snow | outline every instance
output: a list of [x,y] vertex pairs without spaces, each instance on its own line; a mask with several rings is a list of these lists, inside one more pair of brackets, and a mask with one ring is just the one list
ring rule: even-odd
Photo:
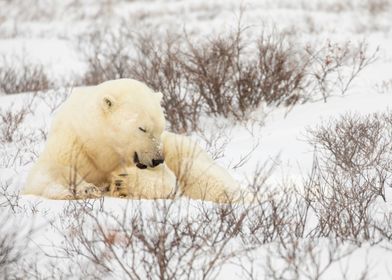
[[[83,74],[86,67],[77,47],[78,37],[86,32],[95,24],[109,25],[114,28],[124,20],[133,28],[148,28],[163,33],[167,30],[174,29],[180,32],[185,29],[191,34],[202,37],[214,33],[220,33],[233,28],[241,6],[245,8],[244,17],[245,24],[260,27],[273,27],[286,32],[291,36],[298,36],[301,42],[356,41],[366,39],[372,49],[380,47],[379,59],[367,68],[344,95],[334,93],[326,102],[320,101],[297,105],[292,108],[261,108],[252,113],[252,120],[245,123],[240,123],[218,118],[206,120],[206,134],[214,134],[217,125],[222,126],[231,141],[225,147],[224,155],[217,161],[224,166],[231,166],[250,151],[254,150],[246,163],[235,170],[230,170],[231,174],[244,185],[250,179],[259,165],[266,162],[273,162],[276,166],[268,182],[272,186],[280,185],[285,177],[292,184],[300,185],[311,170],[313,159],[313,148],[307,141],[307,129],[316,127],[324,122],[348,113],[367,114],[391,110],[392,102],[392,22],[390,18],[392,4],[389,0],[388,10],[374,16],[366,8],[371,1],[304,1],[300,0],[260,1],[225,1],[189,0],[167,1],[106,1],[108,5],[102,18],[96,19],[96,14],[103,13],[99,9],[103,1],[80,1],[77,8],[68,5],[71,1],[54,1],[47,7],[41,3],[30,9],[20,0],[0,3],[0,55],[9,60],[16,56],[27,55],[30,62],[39,62],[45,65],[45,70],[63,92],[68,92],[61,81],[71,81],[73,77]],[[57,98],[47,99],[56,92],[50,91],[34,97],[32,109],[33,113],[27,116],[21,128],[22,139],[1,146],[0,156],[4,159],[0,166],[0,186],[9,186],[7,191],[11,194],[21,190],[30,167],[44,145],[44,138],[40,132],[48,130]],[[18,203],[20,207],[16,210],[15,223],[26,225],[25,230],[33,220],[36,230],[31,238],[36,246],[31,247],[32,253],[38,246],[51,249],[53,245],[61,246],[62,236],[53,224],[60,228],[66,202],[21,195]],[[386,279],[392,277],[392,270],[389,265],[392,255],[389,244],[385,241],[379,244],[365,244],[354,253],[333,264],[321,279],[342,279],[342,272],[347,272],[347,279],[358,279],[362,270],[369,267],[368,279]],[[119,214],[136,205],[147,212],[155,207],[151,201],[131,202],[121,199],[105,198],[104,207]],[[0,95],[0,112],[23,106],[36,95],[32,92],[9,95]],[[267,260],[272,252],[276,252],[278,244],[272,243],[255,251],[258,280],[265,276]],[[242,279],[243,274],[237,265],[226,264],[219,273],[219,279]],[[379,212],[390,215],[392,194],[388,193],[389,201],[380,203]],[[330,240],[320,240],[316,249],[327,253]],[[181,198],[178,203],[198,204]],[[273,266],[279,268],[279,259],[272,259]],[[195,133],[191,136],[203,142],[202,137]],[[45,256],[39,262],[45,267]],[[303,265],[304,269],[313,265],[308,263]],[[40,15],[47,8],[47,14]]]

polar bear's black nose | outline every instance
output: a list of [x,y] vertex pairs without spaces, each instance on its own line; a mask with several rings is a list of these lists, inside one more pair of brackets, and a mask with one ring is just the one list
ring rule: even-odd
[[163,163],[164,161],[164,159],[153,159],[152,162],[152,167],[154,167],[158,166],[158,165]]

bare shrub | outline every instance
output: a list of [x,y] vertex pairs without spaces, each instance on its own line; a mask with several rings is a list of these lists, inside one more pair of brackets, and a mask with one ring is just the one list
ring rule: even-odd
[[[203,42],[193,42],[187,40],[189,51],[184,54],[185,60],[183,61],[185,72],[189,74],[190,83],[194,84],[195,92],[200,94],[205,104],[207,113],[214,115],[222,115],[226,117],[234,116],[238,119],[244,119],[248,113],[259,107],[264,102],[269,105],[293,105],[301,98],[301,90],[305,85],[305,72],[306,66],[299,60],[294,51],[282,35],[273,33],[269,35],[262,34],[257,42],[248,42],[243,39],[245,28],[238,27],[237,30],[226,36],[216,37]],[[256,52],[249,47],[256,46]]]
[[292,222],[293,214],[290,210],[291,198],[294,198],[290,195],[282,196],[275,194],[276,195],[271,195],[266,199],[257,203],[257,206],[251,209],[243,228],[243,233],[241,237],[247,242],[257,247],[283,238],[287,233],[287,231],[290,227]]
[[[258,78],[255,80],[261,80],[261,85],[255,85],[254,90],[260,89],[259,95],[261,95],[267,104],[282,105],[288,106],[296,104],[299,101],[304,101],[305,98],[304,93],[307,83],[305,79],[307,68],[310,62],[308,58],[303,56],[299,50],[295,50],[291,43],[287,41],[287,38],[278,34],[263,35],[258,44]],[[258,105],[258,102],[250,102]]]
[[0,91],[8,94],[24,92],[35,92],[48,89],[50,87],[51,83],[47,75],[44,70],[43,66],[38,64],[34,64],[30,62],[24,57],[14,57],[11,59],[6,59],[4,56],[0,58]]
[[377,206],[377,198],[381,198],[385,201],[385,189],[391,185],[392,171],[390,162],[391,154],[391,145],[390,138],[392,134],[392,127],[389,114],[376,114],[362,117],[354,115],[345,115],[338,121],[329,123],[311,132],[311,141],[317,148],[312,174],[306,187],[307,200],[312,202],[311,206],[318,219],[318,225],[313,234],[320,236],[336,236],[336,238],[352,240],[359,243],[369,240],[376,243],[379,238],[377,228],[378,222],[374,219]]
[[34,99],[30,99],[29,101],[19,108],[13,104],[9,108],[5,110],[0,109],[0,143],[10,143],[17,140],[19,129],[21,126],[27,115],[31,114],[31,106]]
[[[138,279],[213,279],[219,271],[221,266],[245,248],[240,247],[236,250],[227,250],[234,237],[239,234],[243,218],[242,214],[237,214],[235,207],[228,205],[215,206],[201,203],[194,206],[184,201],[155,201],[150,204],[151,209],[142,209],[138,202],[130,203],[123,215],[117,216],[105,211],[100,212],[87,208],[83,204],[75,205],[75,201],[70,208],[73,219],[66,219],[70,224],[64,225],[71,232],[65,236],[67,246],[63,252],[70,260],[77,259],[82,264],[94,264],[94,271],[102,277]],[[65,217],[70,217],[68,212]]]
[[366,0],[364,5],[366,10],[373,16],[377,16],[389,10],[391,6],[392,2],[389,0]]
[[243,28],[240,23],[237,28],[226,35],[212,36],[207,39],[190,38],[186,33],[182,35],[171,34],[158,38],[154,35],[141,32],[137,33],[123,27],[114,33],[98,31],[85,36],[80,42],[80,47],[86,59],[88,70],[80,83],[90,85],[117,78],[133,78],[143,81],[155,90],[163,93],[163,104],[171,129],[178,132],[188,132],[200,129],[200,118],[203,114],[217,116],[232,117],[237,120],[247,120],[250,113],[264,104],[272,106],[289,106],[315,99],[320,93],[325,101],[333,93],[338,91],[343,95],[360,72],[376,59],[377,51],[369,54],[366,43],[363,42],[354,47],[349,41],[341,45],[329,43],[321,48],[302,47],[275,31],[268,34],[264,33],[256,40],[245,39],[248,28]]
[[[271,279],[328,279],[327,275],[332,275],[337,278],[337,271],[334,271],[333,266],[338,264],[341,260],[350,256],[359,248],[350,244],[343,244],[334,238],[314,239],[300,239],[291,233],[290,237],[278,243],[269,245],[267,251],[267,260],[265,266],[266,278]],[[363,267],[363,271],[359,279],[367,279],[368,267]],[[347,279],[343,271],[341,275],[342,279]]]
[[228,116],[236,109],[230,109],[233,102],[233,92],[231,86],[228,82],[231,78],[234,71],[233,67],[235,63],[235,59],[238,58],[239,42],[239,38],[233,38],[227,39],[218,37],[203,43],[193,43],[188,40],[189,53],[185,52],[186,59],[182,62],[183,68],[189,76],[190,81],[195,88],[195,90],[203,99],[208,114]]
[[32,115],[35,110],[36,102],[36,95],[28,95],[20,104],[11,103],[7,107],[3,106],[4,109],[0,108],[0,168],[14,168],[19,166],[23,166],[35,160],[38,156],[39,146],[46,137],[46,128],[38,127],[31,127],[31,123],[26,120]]
[[50,112],[50,114],[53,114],[60,106],[67,99],[71,92],[71,89],[65,88],[64,89],[60,89],[43,92],[37,95],[37,97],[41,99],[43,103],[47,106]]
[[9,184],[5,183],[7,182],[0,181],[0,208],[5,209],[8,211],[16,212],[16,210],[20,207],[19,204],[20,197],[19,193],[15,192],[11,192],[9,189]]
[[168,34],[163,42],[156,41],[151,35],[138,35],[135,40],[136,57],[133,61],[130,71],[132,77],[144,82],[155,90],[163,93],[163,106],[165,110],[165,115],[170,125],[170,128],[174,131],[183,133],[199,129],[199,120],[202,108],[202,101],[200,95],[194,92],[189,82],[189,75],[184,70],[182,66],[184,58],[180,55],[181,49],[180,37]]
[[0,180],[0,221],[1,225],[0,230],[0,271],[1,279],[39,279],[48,278],[52,279],[67,276],[64,272],[58,269],[58,265],[51,267],[47,265],[44,270],[39,266],[39,262],[37,262],[37,258],[42,257],[35,249],[37,244],[32,244],[36,233],[40,229],[36,225],[34,218],[28,215],[33,215],[38,212],[37,207],[40,202],[30,203],[27,205],[21,202],[22,198],[19,191],[11,190],[10,186],[6,181]]
[[111,32],[107,30],[97,30],[89,34],[83,34],[79,40],[79,47],[81,51],[85,56],[88,67],[87,71],[82,79],[80,83],[84,85],[95,85],[107,80],[123,78],[130,78],[131,58],[131,33],[127,28],[123,27],[118,29],[118,33]]
[[110,0],[100,0],[93,3],[89,3],[79,0],[52,1],[48,2],[45,0],[36,0],[32,6],[30,2],[28,2],[21,0],[16,0],[12,1],[2,1],[0,4],[1,9],[0,12],[0,16],[10,17],[17,21],[22,23],[35,22],[50,22],[67,19],[72,19],[73,21],[89,19],[95,19],[99,16],[104,17],[108,17],[113,15],[113,2]]
[[[219,204],[185,199],[175,200],[135,201],[129,200],[123,209],[119,212],[106,209],[104,200],[97,201],[70,201],[61,218],[61,223],[55,226],[64,239],[64,243],[52,257],[66,259],[78,277],[146,279],[215,279],[225,265],[258,246],[259,242],[252,242],[251,233],[244,226],[256,218],[252,216],[257,210],[264,211],[265,207],[259,207],[258,203],[242,204],[235,203]],[[254,190],[260,190],[268,175],[264,174],[260,168],[259,178],[254,181],[259,186],[254,186]],[[274,230],[270,229],[263,232],[269,235],[264,239],[269,240],[274,239],[279,229]],[[267,221],[275,221],[269,216]],[[263,229],[259,227],[260,236]],[[261,214],[256,217],[263,219]],[[260,222],[263,226],[267,222]]]
[[0,221],[2,224],[0,239],[0,272],[2,276],[6,278],[16,274],[18,264],[23,256],[24,246],[19,248],[20,245],[22,245],[21,242],[16,242],[20,237],[19,228],[15,228],[13,224],[10,220],[6,213],[8,212],[3,212],[1,216]]
[[369,65],[377,59],[378,51],[378,47],[374,52],[369,54],[367,44],[363,41],[356,46],[352,46],[352,43],[348,41],[342,44],[334,44],[330,42],[318,49],[307,46],[306,50],[312,62],[309,72],[310,78],[310,83],[314,85],[310,90],[321,93],[324,100],[326,103],[328,97],[334,92],[339,91],[342,95],[346,93],[354,79]]
[[[10,194],[8,188],[10,187],[5,183],[0,180],[0,208],[1,212],[0,217],[0,221],[1,225],[0,230],[0,274],[3,279],[20,279],[24,276],[22,272],[24,265],[25,258],[29,256],[29,253],[27,249],[29,244],[29,239],[34,231],[33,222],[24,220],[21,216],[16,216],[20,209],[19,202],[20,197],[18,193]],[[21,224],[21,219],[25,221]]]
[[[302,196],[290,187],[279,190],[270,190],[266,184],[269,172],[265,166],[256,171],[254,179],[249,186],[254,191],[255,199],[251,204],[217,204],[183,199],[179,200],[128,201],[125,207],[119,212],[106,209],[104,200],[70,201],[61,218],[62,223],[56,226],[64,239],[64,243],[52,257],[66,260],[72,275],[80,277],[105,278],[154,279],[215,279],[230,264],[239,265],[242,276],[248,279],[260,279],[256,275],[261,274],[270,279],[321,279],[327,277],[342,260],[350,256],[358,250],[362,239],[361,235],[344,235],[336,229],[345,223],[351,225],[350,221],[331,220],[323,208],[318,207],[320,202],[315,196]],[[327,231],[318,221],[335,226],[334,230]],[[387,239],[389,226],[384,224],[382,237]],[[370,270],[367,266],[363,268],[361,276],[365,279]],[[371,244],[377,243],[376,235],[369,233]],[[313,221],[309,217],[317,217],[316,226],[312,226]],[[350,204],[345,205],[354,213],[358,208],[350,208]],[[328,195],[323,192],[321,199],[328,199]],[[358,216],[365,215],[361,211]],[[346,275],[342,270],[342,278]],[[347,196],[342,203],[347,201]]]
[[[91,34],[87,41],[81,41],[81,47],[85,55],[88,66],[88,71],[82,80],[81,84],[96,84],[109,79],[129,77],[135,78],[144,82],[154,89],[162,92],[164,96],[163,103],[167,117],[173,130],[181,132],[187,132],[198,128],[200,115],[204,113],[217,116],[234,117],[239,120],[246,118],[247,114],[258,107],[263,103],[278,105],[293,105],[301,99],[301,91],[305,86],[305,72],[306,66],[290,47],[286,45],[285,38],[273,35],[269,36],[262,35],[258,42],[245,42],[243,38],[244,28],[240,28],[226,36],[217,37],[201,42],[194,41],[185,36],[169,34],[163,40],[159,40],[148,34],[135,34],[124,28],[117,34],[112,33],[104,34],[100,32]],[[250,50],[252,46],[256,48],[256,53]]]
[[230,136],[232,131],[226,126],[216,126],[219,127],[216,131],[212,132],[205,131],[201,130],[198,134],[202,141],[200,143],[205,150],[206,150],[213,160],[217,160],[224,157],[225,155],[226,146],[230,143],[231,138]]

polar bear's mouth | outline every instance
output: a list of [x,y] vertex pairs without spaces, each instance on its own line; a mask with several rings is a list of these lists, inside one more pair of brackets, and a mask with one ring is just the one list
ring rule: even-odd
[[147,167],[147,165],[141,163],[139,159],[139,157],[136,151],[134,154],[134,159],[133,157],[134,162],[139,169],[146,169]]

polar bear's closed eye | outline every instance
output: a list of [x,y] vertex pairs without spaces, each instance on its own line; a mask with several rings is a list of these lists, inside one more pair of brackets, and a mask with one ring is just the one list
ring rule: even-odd
[[112,105],[112,101],[108,98],[104,98],[104,101],[108,107],[111,107]]

